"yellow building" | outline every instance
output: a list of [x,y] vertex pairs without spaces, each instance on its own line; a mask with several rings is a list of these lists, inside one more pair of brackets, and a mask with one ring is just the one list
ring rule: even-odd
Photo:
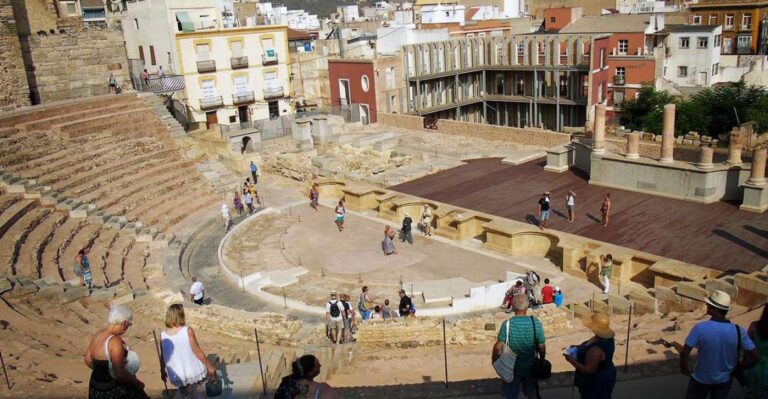
[[218,29],[176,33],[176,46],[180,63],[180,74],[185,77],[185,100],[190,111],[190,122],[211,127],[217,124],[234,124],[276,117],[290,113],[291,109],[286,96],[291,92],[289,79],[287,26],[259,26],[227,29]]

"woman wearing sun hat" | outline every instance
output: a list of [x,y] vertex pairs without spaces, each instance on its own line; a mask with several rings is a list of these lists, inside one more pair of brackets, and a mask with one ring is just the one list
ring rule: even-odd
[[582,399],[606,399],[611,397],[616,380],[616,369],[612,361],[615,348],[614,332],[610,327],[610,317],[606,314],[594,313],[589,320],[584,320],[584,325],[592,331],[595,335],[577,347],[570,347],[564,355],[566,360],[575,367],[575,384],[578,388]]

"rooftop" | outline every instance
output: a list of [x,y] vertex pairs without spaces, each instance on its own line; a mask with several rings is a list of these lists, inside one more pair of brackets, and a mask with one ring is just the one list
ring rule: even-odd
[[630,15],[616,14],[617,15],[586,16],[574,21],[564,28],[560,30],[560,33],[619,33],[644,32],[649,23],[650,14],[634,14]]
[[662,32],[712,32],[716,30],[720,25],[701,25],[679,24],[667,24]]

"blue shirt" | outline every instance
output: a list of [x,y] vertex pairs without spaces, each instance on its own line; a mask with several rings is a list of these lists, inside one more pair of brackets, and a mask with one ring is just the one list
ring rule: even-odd
[[[695,325],[685,340],[685,345],[698,349],[698,357],[695,370],[692,375],[695,380],[704,384],[721,384],[729,381],[737,361],[737,333],[735,325],[729,322],[708,320]],[[748,336],[744,327],[738,326],[741,332],[741,344],[742,350],[749,351],[755,349],[755,345]]]
[[257,166],[255,164],[251,164],[250,167],[251,172],[256,172],[257,170]]
[[563,303],[563,294],[561,293],[555,293],[554,298],[554,303],[556,306],[557,307],[561,307]]

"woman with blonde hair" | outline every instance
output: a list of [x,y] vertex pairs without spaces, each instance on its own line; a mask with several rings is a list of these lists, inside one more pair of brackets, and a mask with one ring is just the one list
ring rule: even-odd
[[181,304],[173,304],[168,308],[165,319],[166,330],[161,333],[161,349],[163,364],[161,378],[166,382],[169,378],[171,383],[179,389],[177,397],[188,399],[206,398],[205,383],[207,377],[216,380],[216,370],[200,347],[198,343],[193,329],[186,326],[184,309]]

